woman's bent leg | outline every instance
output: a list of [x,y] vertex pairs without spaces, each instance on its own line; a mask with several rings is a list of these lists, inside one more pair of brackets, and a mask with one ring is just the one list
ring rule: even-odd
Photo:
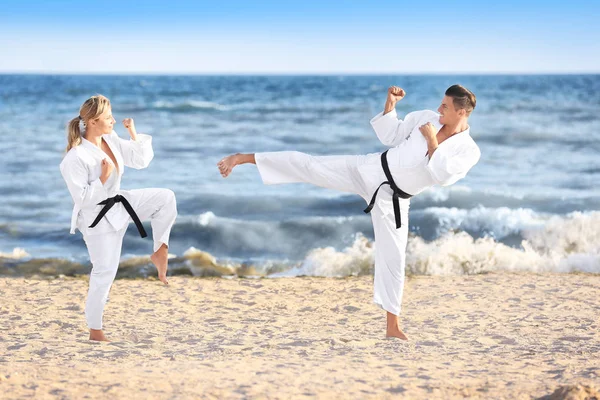
[[121,192],[123,196],[127,198],[139,217],[142,221],[147,220],[151,221],[153,240],[153,253],[151,258],[157,269],[159,278],[163,283],[168,284],[166,276],[168,265],[168,249],[171,230],[177,216],[177,211],[176,200],[174,192],[168,189],[161,189],[152,188],[148,189],[141,189]]

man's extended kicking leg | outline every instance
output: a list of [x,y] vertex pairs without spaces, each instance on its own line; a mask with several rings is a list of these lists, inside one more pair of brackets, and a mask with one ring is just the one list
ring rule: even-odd
[[264,184],[307,183],[322,187],[349,193],[357,194],[365,198],[367,194],[364,185],[357,168],[361,156],[313,156],[305,153],[294,151],[283,151],[281,152],[270,152],[250,154],[236,154],[228,156],[219,161],[217,165],[223,177],[227,177],[235,166],[248,163],[256,164]]

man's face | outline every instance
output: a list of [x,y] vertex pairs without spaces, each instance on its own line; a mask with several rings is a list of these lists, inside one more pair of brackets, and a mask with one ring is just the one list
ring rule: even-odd
[[443,125],[452,124],[458,123],[459,119],[465,114],[465,110],[457,110],[455,109],[452,97],[444,96],[441,104],[437,111],[440,114],[439,123]]

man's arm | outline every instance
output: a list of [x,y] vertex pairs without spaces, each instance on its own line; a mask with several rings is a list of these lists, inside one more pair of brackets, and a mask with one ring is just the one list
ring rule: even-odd
[[434,137],[427,140],[428,150],[428,156],[430,160],[434,153],[435,152],[439,145],[436,136],[432,136]]
[[403,140],[407,138],[416,124],[417,113],[409,113],[404,120],[398,119],[395,108],[396,103],[403,98],[405,94],[404,90],[396,86],[392,86],[388,90],[384,111],[372,118],[370,122],[377,136],[384,145],[391,147],[399,145]]
[[395,107],[397,102],[401,100],[405,95],[405,91],[399,87],[395,86],[391,86],[388,90],[388,93],[384,109],[383,115],[387,114],[392,111]]

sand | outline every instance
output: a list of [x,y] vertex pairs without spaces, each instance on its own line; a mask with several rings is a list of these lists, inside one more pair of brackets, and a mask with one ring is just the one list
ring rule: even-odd
[[156,280],[116,280],[105,314],[105,331],[112,343],[88,342],[83,310],[88,281],[83,278],[59,278],[51,280],[0,277],[0,398],[70,399],[91,398],[114,399],[265,398],[370,398],[451,399],[455,398],[516,399],[540,398],[568,385],[600,387],[600,275],[583,274],[494,274],[472,276],[442,277],[419,276],[407,279],[401,324],[411,340],[384,339],[385,314],[372,303],[372,277],[344,278],[228,279],[170,278],[171,287],[164,287]]

